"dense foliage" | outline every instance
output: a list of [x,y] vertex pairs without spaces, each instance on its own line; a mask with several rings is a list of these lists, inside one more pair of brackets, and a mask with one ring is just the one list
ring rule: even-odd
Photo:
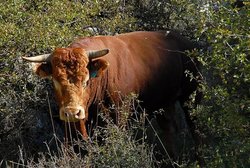
[[[12,1],[8,0],[0,2],[0,117],[0,166],[8,163],[29,165],[30,167],[49,166],[63,167],[68,164],[64,162],[65,158],[71,159],[72,165],[83,164],[110,164],[115,165],[129,163],[134,166],[144,166],[137,162],[142,160],[142,156],[147,159],[148,164],[153,163],[148,145],[140,146],[137,142],[130,138],[131,132],[120,131],[114,126],[110,126],[106,139],[110,140],[109,143],[114,145],[115,152],[126,151],[119,153],[124,160],[118,157],[111,160],[113,151],[105,146],[83,146],[87,149],[91,148],[93,159],[90,155],[84,160],[79,160],[77,154],[62,152],[56,156],[52,151],[58,150],[55,144],[55,139],[62,140],[63,136],[61,127],[63,127],[57,117],[57,108],[51,94],[50,82],[33,76],[28,66],[19,58],[24,55],[29,56],[52,51],[56,47],[66,46],[75,38],[82,36],[99,35],[110,35],[138,30],[153,30],[176,29],[194,41],[199,42],[201,49],[189,54],[197,56],[202,64],[203,83],[201,87],[204,93],[203,103],[191,112],[198,130],[204,141],[200,147],[201,153],[208,167],[250,167],[250,154],[250,120],[250,63],[249,49],[250,43],[249,26],[249,2],[243,2],[245,6],[239,8],[232,4],[236,1],[230,0],[207,0],[203,1],[187,0],[107,0],[103,1],[95,0],[54,0],[50,1],[40,0],[22,0]],[[178,166],[185,166],[189,161],[187,156],[187,161],[182,161]],[[52,126],[49,111],[51,111],[54,118]],[[189,167],[196,167],[198,163],[191,163]],[[117,135],[120,139],[114,139],[113,135]],[[44,141],[48,144],[41,145]]]
[[250,62],[249,48],[250,44],[249,37],[249,10],[248,12],[249,5],[242,8],[232,8],[231,2],[224,2],[222,1],[209,4],[203,10],[200,17],[202,18],[198,29],[199,36],[205,40],[208,44],[206,50],[203,50],[201,58],[204,65],[204,72],[206,84],[205,89],[205,94],[204,105],[202,109],[197,111],[196,115],[200,118],[199,125],[202,126],[206,135],[212,137],[207,139],[212,142],[208,148],[207,155],[208,155],[211,166],[224,167],[248,167],[250,163],[249,157],[247,156],[250,151],[249,117],[250,111],[250,92],[249,88],[250,84]]

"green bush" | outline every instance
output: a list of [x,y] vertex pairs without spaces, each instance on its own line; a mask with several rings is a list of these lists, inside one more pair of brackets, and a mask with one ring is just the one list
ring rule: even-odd
[[[249,167],[250,137],[249,131],[250,97],[249,30],[248,11],[250,2],[244,2],[245,6],[241,8],[232,8],[233,0],[223,1],[208,0],[204,1],[184,0],[131,0],[127,1],[121,0],[114,0],[96,1],[88,0],[83,1],[77,0],[61,0],[43,1],[25,0],[11,1],[0,1],[0,100],[0,165],[4,165],[1,161],[11,160],[18,163],[40,167],[57,166],[65,165],[69,167],[74,165],[87,163],[91,165],[107,164],[114,165],[118,164],[127,167],[128,162],[132,165],[140,166],[142,158],[147,158],[148,164],[152,161],[147,146],[143,146],[137,151],[138,144],[134,140],[129,132],[125,132],[110,124],[106,131],[107,145],[114,142],[112,150],[105,146],[89,146],[83,145],[85,149],[92,150],[96,160],[92,160],[90,155],[82,161],[77,158],[78,154],[74,153],[70,164],[65,164],[65,158],[69,158],[67,152],[54,155],[53,151],[58,151],[54,133],[59,140],[63,140],[62,124],[58,119],[57,108],[51,90],[51,83],[33,76],[29,66],[19,58],[24,55],[29,56],[50,52],[56,47],[65,47],[77,37],[103,34],[107,35],[138,30],[152,30],[177,29],[201,45],[201,49],[195,53],[203,66],[202,71],[204,82],[202,86],[204,96],[202,104],[192,110],[191,115],[196,118],[195,123],[204,141],[200,148],[201,154],[208,167]],[[50,109],[54,118],[54,129],[52,125],[50,119]],[[118,157],[108,160],[112,152],[116,152]],[[197,167],[198,163],[191,163],[188,167]],[[35,157],[33,161],[27,161],[31,156]],[[48,148],[51,150],[50,157],[48,157]],[[113,135],[118,136],[118,139],[113,139]],[[47,147],[43,142],[50,142]],[[189,163],[188,158],[183,163]],[[129,160],[130,155],[134,157]]]
[[247,22],[249,3],[244,7],[239,9],[231,7],[232,2],[216,1],[206,1],[208,2],[199,9],[200,12],[198,24],[196,26],[196,37],[206,42],[206,49],[203,49],[199,58],[203,64],[203,71],[205,86],[203,104],[201,108],[192,113],[198,118],[197,123],[200,127],[207,138],[203,148],[204,156],[209,167],[248,167],[250,163],[249,157],[247,156],[250,150],[249,118],[250,110],[249,105],[250,95],[249,88],[250,84],[249,43],[249,22]]

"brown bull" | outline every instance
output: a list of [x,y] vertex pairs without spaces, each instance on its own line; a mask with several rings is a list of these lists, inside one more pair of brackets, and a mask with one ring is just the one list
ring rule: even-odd
[[[159,109],[165,109],[174,105],[178,99],[182,106],[186,100],[188,100],[191,93],[196,90],[198,83],[194,80],[190,81],[190,79],[184,72],[187,70],[196,75],[198,74],[196,66],[189,58],[184,55],[184,50],[189,50],[194,48],[191,42],[172,32],[134,32],[113,36],[101,36],[81,38],[75,41],[67,48],[56,48],[53,53],[34,57],[23,57],[24,60],[37,63],[35,70],[36,74],[42,77],[51,77],[54,85],[57,102],[60,108],[60,119],[69,122],[78,122],[80,127],[80,131],[86,139],[87,135],[86,122],[93,111],[89,111],[90,106],[98,106],[99,102],[112,103],[119,104],[123,96],[127,95],[132,92],[138,94],[141,101],[149,113]],[[171,132],[170,124],[171,114],[169,113],[170,116],[162,115],[157,119],[161,128],[166,129],[166,133]]]

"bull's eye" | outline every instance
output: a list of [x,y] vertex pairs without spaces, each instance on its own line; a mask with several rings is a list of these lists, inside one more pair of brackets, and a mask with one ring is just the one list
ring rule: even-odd
[[70,84],[74,83],[74,82],[73,78],[69,78],[68,80]]

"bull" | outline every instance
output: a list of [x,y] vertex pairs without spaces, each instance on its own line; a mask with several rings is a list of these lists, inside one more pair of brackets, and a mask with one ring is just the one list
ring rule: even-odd
[[[153,32],[141,31],[109,36],[99,36],[79,38],[65,48],[56,48],[52,53],[31,57],[23,57],[24,60],[37,64],[34,69],[35,73],[41,77],[50,77],[53,82],[56,100],[60,109],[59,111],[60,119],[66,122],[74,122],[78,124],[78,128],[84,138],[88,138],[87,123],[97,111],[90,109],[97,109],[101,101],[107,108],[111,104],[119,104],[125,96],[131,93],[138,94],[143,106],[149,114],[159,109],[166,109],[169,107],[173,107],[177,99],[183,107],[187,115],[187,109],[184,105],[185,101],[189,100],[189,96],[197,89],[199,83],[195,80],[192,80],[190,76],[186,75],[184,71],[189,71],[195,76],[199,75],[197,64],[184,54],[186,50],[191,50],[195,48],[194,44],[173,31],[165,32]],[[174,124],[173,118],[174,112],[167,112],[166,114],[162,114],[157,117],[158,124],[164,131],[169,140],[168,141],[170,147],[175,140],[170,138],[173,134]]]

